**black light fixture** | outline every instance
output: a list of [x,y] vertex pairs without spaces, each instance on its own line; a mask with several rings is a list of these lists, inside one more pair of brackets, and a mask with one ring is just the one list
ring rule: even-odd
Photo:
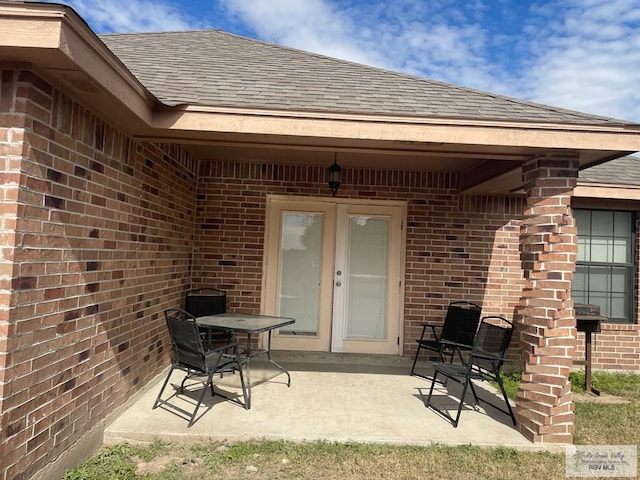
[[334,198],[341,184],[341,177],[342,169],[337,163],[337,152],[334,156],[334,162],[328,169],[327,181],[328,185],[331,191]]

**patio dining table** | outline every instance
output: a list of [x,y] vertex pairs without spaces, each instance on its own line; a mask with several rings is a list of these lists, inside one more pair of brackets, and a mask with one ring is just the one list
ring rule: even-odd
[[[288,317],[283,317],[233,312],[228,312],[212,315],[199,317],[195,320],[201,326],[230,331],[235,334],[239,333],[246,334],[247,339],[243,363],[245,367],[247,383],[247,408],[251,408],[251,392],[250,359],[260,354],[266,354],[268,361],[282,372],[287,375],[287,386],[290,387],[291,379],[289,372],[271,358],[271,346],[272,332],[281,327],[295,323],[295,319]],[[268,332],[266,349],[252,349],[252,335]]]

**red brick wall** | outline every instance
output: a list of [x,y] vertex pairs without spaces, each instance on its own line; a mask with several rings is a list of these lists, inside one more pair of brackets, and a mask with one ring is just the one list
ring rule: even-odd
[[[518,249],[519,225],[511,219],[521,214],[524,203],[522,198],[512,196],[500,197],[462,196],[456,193],[456,176],[445,173],[384,171],[345,169],[343,183],[338,195],[342,198],[398,200],[406,201],[408,206],[407,229],[404,347],[407,355],[414,351],[415,339],[421,331],[420,322],[440,320],[449,300],[468,299],[483,305],[485,314],[501,314],[510,318],[519,297],[521,276]],[[326,168],[320,167],[228,163],[208,161],[200,164],[196,222],[193,279],[194,286],[220,288],[227,291],[229,308],[257,312],[260,308],[261,282],[266,198],[267,194],[322,196],[331,195],[325,181]]]
[[[343,183],[337,196],[341,198],[400,200],[408,202],[404,344],[405,356],[415,353],[415,339],[420,333],[422,321],[440,321],[448,300],[467,299],[480,303],[486,315],[495,314],[512,318],[521,293],[522,275],[519,251],[520,220],[526,200],[519,196],[460,195],[456,193],[456,176],[444,173],[384,171],[363,169],[345,169]],[[193,286],[227,289],[229,308],[257,312],[260,308],[261,283],[266,194],[288,195],[330,196],[323,167],[273,165],[204,161],[200,163],[195,237]],[[593,368],[610,368],[613,358],[617,369],[640,370],[640,343],[638,339],[638,325],[620,326],[609,324],[596,336]],[[521,357],[514,341],[510,357],[515,363]],[[583,351],[579,335],[577,357],[582,359]]]
[[[602,323],[602,332],[592,335],[592,369],[597,370],[617,370],[640,371],[640,326],[636,324],[626,324]],[[578,332],[576,355],[579,360],[584,359],[585,350],[584,345],[584,333]]]
[[0,315],[0,438],[1,478],[26,478],[55,458],[122,404],[168,364],[166,329],[162,310],[180,303],[190,280],[190,260],[195,199],[192,192],[194,178],[192,162],[176,148],[163,145],[139,144],[29,72],[3,72],[0,90],[0,186],[3,197],[0,263],[3,269],[0,290],[3,299]]

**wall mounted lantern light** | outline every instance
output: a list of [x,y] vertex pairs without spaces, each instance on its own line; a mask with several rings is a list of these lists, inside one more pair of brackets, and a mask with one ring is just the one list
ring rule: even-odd
[[334,163],[328,168],[327,177],[327,181],[328,185],[331,191],[334,198],[341,184],[342,169],[337,163],[337,153],[334,156]]

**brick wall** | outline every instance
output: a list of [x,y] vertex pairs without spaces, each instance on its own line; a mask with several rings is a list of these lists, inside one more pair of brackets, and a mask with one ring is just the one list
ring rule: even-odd
[[180,303],[189,281],[194,202],[192,190],[194,179],[192,162],[174,146],[139,144],[31,73],[4,71],[0,91],[0,151],[2,206],[2,221],[0,340],[0,449],[1,479],[27,478],[82,437],[163,369],[168,364],[167,339],[162,310]]
[[[601,323],[602,332],[592,335],[592,369],[597,370],[623,370],[640,372],[640,326],[636,324]],[[576,356],[579,360],[584,358],[585,351],[584,344],[584,333],[578,332]]]
[[[404,344],[405,356],[415,353],[415,339],[421,332],[420,322],[441,320],[447,301],[455,299],[469,299],[481,304],[485,315],[504,315],[511,320],[519,300],[523,281],[519,249],[520,221],[526,200],[519,196],[460,195],[456,193],[456,176],[447,173],[386,171],[362,169],[344,169],[343,184],[338,193],[339,198],[398,200],[407,201],[407,235]],[[196,221],[193,278],[194,286],[227,289],[229,308],[257,312],[260,308],[261,282],[266,198],[267,194],[313,196],[330,196],[325,177],[327,169],[320,167],[202,161],[200,165]],[[607,324],[594,341],[594,368],[609,368],[613,363],[617,369],[640,370],[639,325],[619,325]],[[514,340],[510,354],[515,369],[519,365],[520,353]],[[583,339],[580,333],[576,358],[584,356]]]
[[[519,225],[512,218],[521,214],[524,203],[523,198],[512,196],[500,197],[462,196],[456,193],[456,176],[445,173],[384,171],[364,169],[344,169],[343,184],[337,195],[342,198],[397,200],[407,201],[407,233],[404,346],[406,354],[414,352],[416,338],[421,332],[420,322],[440,320],[449,300],[468,299],[483,305],[485,314],[500,314],[511,318],[519,297],[521,274],[518,250]],[[262,266],[266,199],[267,194],[321,196],[331,195],[325,181],[326,167],[286,166],[206,161],[200,164],[196,223],[193,278],[194,286],[226,289],[229,308],[257,312],[260,308]]]

